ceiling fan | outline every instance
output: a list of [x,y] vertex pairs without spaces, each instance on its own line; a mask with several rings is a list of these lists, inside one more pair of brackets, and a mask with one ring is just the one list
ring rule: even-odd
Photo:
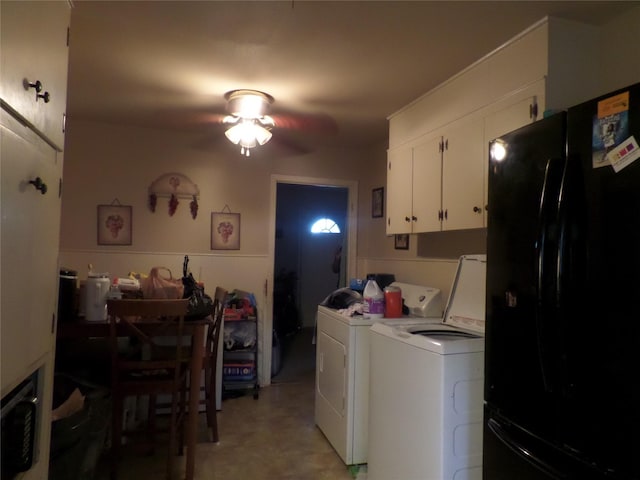
[[[275,102],[274,97],[263,91],[251,89],[238,89],[226,92],[223,96],[226,103],[224,113],[220,113],[220,104],[217,108],[212,105],[185,109],[180,112],[173,111],[170,122],[177,128],[189,129],[194,127],[205,128],[210,132],[195,143],[196,148],[207,150],[218,147],[220,139],[225,139],[217,128],[224,128],[225,137],[235,145],[240,146],[241,154],[249,157],[253,148],[270,143],[265,147],[279,155],[301,154],[310,153],[312,149],[307,139],[314,136],[335,136],[338,131],[337,123],[331,116],[320,113],[302,113],[284,108],[278,102],[277,109],[273,107]],[[211,126],[220,133],[211,134]]]

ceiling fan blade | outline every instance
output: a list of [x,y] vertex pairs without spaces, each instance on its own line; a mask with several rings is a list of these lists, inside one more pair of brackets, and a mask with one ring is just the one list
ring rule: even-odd
[[311,153],[314,150],[304,145],[303,141],[296,141],[287,135],[277,135],[276,132],[270,142],[260,147],[260,148],[269,149],[271,155],[278,157],[298,156]]
[[274,119],[276,128],[280,128],[301,131],[310,133],[321,134],[334,135],[338,133],[338,127],[336,122],[331,116],[324,114],[308,114],[286,113],[275,113],[270,116]]

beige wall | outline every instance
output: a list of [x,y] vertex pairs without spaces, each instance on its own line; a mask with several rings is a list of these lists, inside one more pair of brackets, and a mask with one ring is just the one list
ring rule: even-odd
[[637,7],[611,21],[601,29],[599,60],[594,66],[602,80],[602,89],[603,93],[635,83],[640,82],[640,50],[638,46],[638,39],[640,35],[640,2],[636,1]]
[[[121,204],[132,205],[134,214],[133,245],[129,247],[107,247],[112,251],[130,251],[210,253],[210,215],[212,211],[221,211],[227,204],[231,211],[241,213],[241,249],[227,254],[262,255],[267,254],[268,238],[270,174],[298,175],[310,177],[358,180],[363,159],[368,161],[371,156],[357,151],[325,151],[298,157],[264,158],[257,152],[247,159],[234,149],[209,150],[193,147],[201,138],[183,133],[75,121],[71,118],[68,128],[65,157],[61,244],[63,250],[96,248],[95,205],[111,203],[116,197]],[[168,216],[167,198],[159,198],[156,212],[152,213],[147,207],[148,187],[157,177],[170,172],[179,172],[190,178],[200,188],[199,211],[195,221],[189,214],[188,199],[182,199],[174,216]]]

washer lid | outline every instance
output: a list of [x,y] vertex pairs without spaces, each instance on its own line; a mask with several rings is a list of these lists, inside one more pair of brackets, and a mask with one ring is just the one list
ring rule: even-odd
[[486,272],[486,255],[464,255],[460,257],[457,270],[444,316],[443,323],[452,326],[484,334],[485,328]]

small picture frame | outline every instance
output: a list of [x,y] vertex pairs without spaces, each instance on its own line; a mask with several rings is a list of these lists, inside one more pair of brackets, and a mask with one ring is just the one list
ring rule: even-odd
[[408,250],[409,248],[409,234],[395,234],[394,237],[394,248],[397,250]]
[[372,218],[376,218],[383,217],[384,213],[384,187],[380,187],[372,190]]
[[132,206],[111,204],[109,205],[97,205],[97,245],[132,245]]
[[218,212],[212,212],[211,217],[211,250],[240,250],[240,213]]

